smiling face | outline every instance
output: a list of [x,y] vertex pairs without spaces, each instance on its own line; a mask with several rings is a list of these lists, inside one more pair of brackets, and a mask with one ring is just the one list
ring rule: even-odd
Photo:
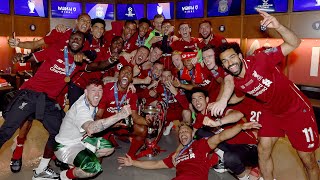
[[80,52],[83,47],[84,39],[84,34],[80,33],[81,32],[77,32],[71,35],[68,43],[68,47],[70,51],[74,54],[77,54],[75,53]]
[[133,23],[129,22],[127,23],[126,23],[123,29],[123,34],[122,38],[123,37],[125,41],[129,40],[132,35],[137,31],[137,25]]
[[209,98],[205,96],[202,92],[196,92],[192,94],[192,104],[196,110],[202,113],[203,112],[205,112]]
[[159,59],[160,59],[161,55],[162,57],[162,53],[163,51],[158,47],[153,47],[150,51],[149,61],[152,63],[153,63]]
[[148,60],[149,50],[143,47],[142,47],[138,48],[138,49],[134,57],[134,60],[137,65],[141,65],[142,64]]
[[120,53],[122,51],[124,43],[123,39],[120,37],[118,38],[111,43],[110,49],[111,53]]
[[126,90],[131,82],[132,82],[133,71],[132,67],[128,66],[123,66],[125,67],[122,67],[119,73],[118,80],[118,82],[119,90],[120,88],[124,90],[124,89]]
[[162,72],[161,79],[161,83],[164,84],[167,82],[172,82],[174,77],[173,76],[171,71],[170,70],[166,70]]
[[152,74],[152,78],[155,79],[159,79],[162,74],[164,67],[164,65],[159,63],[155,63],[152,67],[151,74]]
[[184,61],[183,59],[183,64],[189,71],[193,69],[194,67],[194,65],[192,63],[192,59],[185,59]]
[[162,23],[164,20],[164,18],[162,17],[158,18],[155,18],[153,22],[154,29],[155,29],[160,32],[161,30]]
[[95,39],[97,39],[101,38],[101,37],[104,33],[105,29],[104,25],[100,23],[95,23],[91,28],[91,33]]
[[215,54],[213,50],[214,49],[209,49],[205,51],[203,51],[202,57],[203,55],[203,60],[206,66],[209,70],[215,69],[216,65],[215,60]]
[[182,24],[181,26],[180,24],[179,30],[180,31],[178,31],[182,38],[183,39],[187,39],[191,37],[190,35],[191,31],[191,29],[188,24]]
[[241,74],[243,67],[242,60],[241,62],[242,56],[241,54],[237,54],[234,49],[230,48],[221,53],[219,57],[221,61],[224,68],[230,73],[235,76],[239,76]]
[[167,34],[171,26],[172,25],[168,22],[164,23],[163,22],[161,29],[163,34]]
[[102,97],[103,92],[103,88],[102,85],[90,84],[90,85],[86,87],[85,91],[85,95],[87,99],[91,106],[92,105],[94,107],[98,106],[99,103]]
[[175,67],[179,70],[183,69],[183,64],[181,58],[181,54],[175,54],[173,55],[172,56],[172,61]]
[[199,30],[200,35],[201,33],[202,38],[206,39],[211,35],[212,29],[209,23],[202,23],[201,25],[200,23]]
[[179,133],[179,139],[180,143],[184,146],[188,145],[192,140],[192,129],[189,127],[185,125],[184,125],[180,127],[179,130],[178,135]]
[[143,22],[139,24],[139,29],[138,27],[139,31],[139,35],[140,37],[144,37],[147,33],[149,29],[149,24],[145,22]]
[[76,27],[78,31],[85,33],[90,29],[91,25],[91,20],[90,16],[86,14],[81,14],[83,15],[80,15],[76,21]]

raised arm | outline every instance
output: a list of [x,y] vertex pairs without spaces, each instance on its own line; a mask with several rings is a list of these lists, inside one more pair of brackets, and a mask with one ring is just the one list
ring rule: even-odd
[[229,129],[224,130],[219,134],[213,136],[208,139],[208,143],[211,149],[212,149],[216,148],[218,144],[233,137],[239,133],[240,131],[254,128],[257,129],[258,129],[262,126],[259,123],[255,122],[247,122],[249,123],[239,124],[238,124],[233,127]]
[[285,57],[287,55],[295,49],[300,45],[301,41],[294,32],[289,29],[281,24],[279,22],[275,17],[263,11],[259,10],[257,10],[259,13],[263,18],[264,19],[260,22],[261,26],[263,26],[267,28],[274,28],[282,37],[284,41],[281,45],[282,52]]
[[18,47],[28,49],[37,49],[43,46],[44,44],[45,46],[45,42],[43,38],[39,40],[33,41],[29,41],[21,42],[20,39],[14,38],[10,38],[8,41],[8,43],[12,49],[13,48]]
[[209,126],[212,127],[218,127],[223,125],[238,122],[243,116],[244,118],[244,114],[239,111],[235,110],[230,110],[227,115],[219,119],[213,120],[207,116],[204,118],[203,125]]
[[218,94],[221,94],[221,96],[217,101],[209,104],[207,109],[210,111],[212,116],[221,116],[223,113],[227,105],[229,100],[233,93],[234,89],[234,82],[233,77],[232,75],[228,75],[224,77],[223,86],[224,87],[219,90],[223,92]]
[[85,70],[89,72],[94,71],[102,71],[108,69],[114,65],[118,60],[119,59],[115,59],[110,57],[108,60],[104,61],[94,62],[87,65]]
[[108,128],[120,120],[127,117],[131,114],[131,110],[130,105],[127,105],[123,107],[120,112],[114,115],[107,118],[102,119],[95,121],[89,121],[83,124],[82,127],[90,137],[92,134],[100,132]]

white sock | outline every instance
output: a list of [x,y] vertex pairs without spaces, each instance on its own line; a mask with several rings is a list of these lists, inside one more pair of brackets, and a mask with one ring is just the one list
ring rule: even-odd
[[223,160],[224,151],[220,150],[221,149],[216,148],[215,153],[218,155],[221,160],[222,162]]
[[249,180],[249,175],[246,175],[240,178],[239,176],[238,179],[241,180]]
[[51,158],[41,158],[41,160],[38,167],[35,169],[37,174],[41,173],[41,171],[42,173],[44,169],[49,165],[50,159]]

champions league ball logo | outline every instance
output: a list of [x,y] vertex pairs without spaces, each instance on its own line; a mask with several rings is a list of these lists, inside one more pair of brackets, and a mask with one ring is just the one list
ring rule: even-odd
[[133,8],[131,7],[128,8],[128,13],[124,14],[127,15],[125,16],[132,17],[136,15],[132,12],[133,10]]
[[218,11],[221,13],[224,13],[228,11],[228,1],[226,0],[220,0],[219,3]]
[[34,12],[35,6],[35,1],[33,0],[28,0],[28,6],[30,11],[28,12],[31,13],[36,13]]
[[96,17],[103,18],[104,18],[105,15],[103,7],[99,6],[96,8]]

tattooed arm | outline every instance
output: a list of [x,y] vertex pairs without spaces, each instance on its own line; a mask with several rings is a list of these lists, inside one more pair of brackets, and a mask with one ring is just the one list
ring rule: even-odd
[[102,119],[95,121],[90,121],[83,124],[82,127],[86,132],[89,136],[90,136],[95,133],[100,132],[108,128],[120,120],[125,118],[129,116],[131,114],[131,110],[130,105],[127,105],[123,107],[120,112],[114,115],[107,118]]

